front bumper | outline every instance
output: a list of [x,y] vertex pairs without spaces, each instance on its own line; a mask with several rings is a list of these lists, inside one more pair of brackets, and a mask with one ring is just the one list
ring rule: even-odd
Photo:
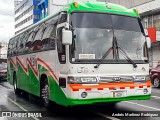
[[[112,83],[104,84],[90,85],[74,84],[70,84],[69,86],[70,90],[68,93],[68,97],[70,100],[71,104],[90,104],[102,102],[114,102],[118,101],[135,100],[145,100],[150,99],[151,93],[151,83],[152,82],[148,81],[145,83],[130,83]],[[122,96],[116,96],[115,94],[119,93],[120,91],[121,95]],[[85,93],[86,95],[85,97],[81,94]]]
[[68,99],[69,106],[80,105],[96,104],[100,103],[115,102],[125,101],[132,100],[149,100],[151,97],[151,95],[140,95],[138,96],[130,96],[119,98],[106,98],[92,99],[85,99],[81,100],[77,99]]

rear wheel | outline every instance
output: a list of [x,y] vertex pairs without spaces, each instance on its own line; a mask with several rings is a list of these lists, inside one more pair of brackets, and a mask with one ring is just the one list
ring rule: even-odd
[[13,78],[15,79],[13,81],[14,91],[16,95],[20,95],[21,94],[21,90],[17,88],[17,78],[15,73]]
[[51,103],[51,101],[49,99],[50,92],[47,78],[44,80],[44,82],[41,89],[41,97],[43,101],[44,106],[47,108],[49,108]]
[[159,77],[158,79],[157,77],[153,79],[153,86],[157,88],[159,88],[160,86],[160,82]]

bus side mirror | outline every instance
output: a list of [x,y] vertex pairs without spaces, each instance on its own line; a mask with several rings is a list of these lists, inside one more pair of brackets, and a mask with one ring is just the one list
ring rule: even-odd
[[63,29],[62,32],[62,44],[67,45],[71,45],[72,43],[72,31]]
[[151,41],[150,37],[146,37],[147,47],[147,48],[151,48]]

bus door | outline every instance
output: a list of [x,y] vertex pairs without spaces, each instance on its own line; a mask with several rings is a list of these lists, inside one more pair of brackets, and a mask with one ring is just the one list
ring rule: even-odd
[[[58,56],[56,60],[56,75],[59,75],[56,77],[60,80],[63,79],[64,81],[63,77],[64,79],[67,74],[68,69],[67,69],[68,67],[66,63],[67,63],[67,57],[66,52],[67,54],[66,50],[67,50],[65,45],[62,44],[62,31],[64,28],[66,24],[65,24],[67,20],[67,13],[63,12],[61,12],[59,16],[57,27],[57,39],[56,43],[57,55],[55,56]],[[64,86],[62,87],[64,91],[66,90],[66,88],[65,90],[66,86]]]

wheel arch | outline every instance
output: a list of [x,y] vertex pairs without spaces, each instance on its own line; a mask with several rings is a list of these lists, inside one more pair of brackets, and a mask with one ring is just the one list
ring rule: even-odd
[[13,71],[12,81],[13,79],[12,83],[14,84],[16,75],[16,71]]
[[45,79],[47,79],[49,87],[50,89],[50,85],[48,76],[46,74],[42,73],[40,76],[40,97],[41,95],[41,90],[43,86]]

